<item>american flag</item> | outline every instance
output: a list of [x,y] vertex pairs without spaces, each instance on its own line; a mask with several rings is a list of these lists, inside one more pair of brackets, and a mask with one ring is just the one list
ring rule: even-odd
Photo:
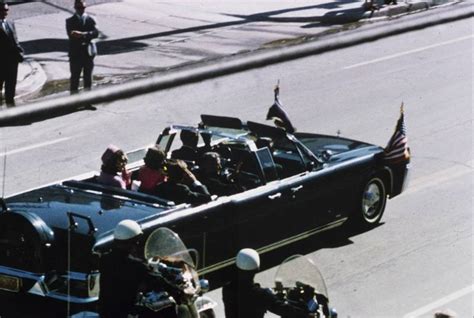
[[404,119],[404,115],[403,102],[400,109],[400,117],[398,120],[394,133],[388,143],[384,150],[384,160],[389,163],[399,163],[408,162],[410,158],[410,154],[408,146],[408,139],[406,135],[406,127]]
[[288,115],[281,105],[279,98],[279,85],[277,85],[274,90],[275,96],[275,100],[273,104],[269,109],[266,119],[269,120],[274,120],[275,124],[280,127],[285,129],[289,133],[294,133],[296,129],[294,127],[289,119]]

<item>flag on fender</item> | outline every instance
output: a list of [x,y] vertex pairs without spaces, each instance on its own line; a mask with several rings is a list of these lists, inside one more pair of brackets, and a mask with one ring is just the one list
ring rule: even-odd
[[403,102],[400,108],[400,117],[397,122],[394,133],[393,134],[384,150],[383,158],[386,162],[394,164],[399,163],[404,163],[409,161],[410,157],[410,153],[408,145],[408,139],[406,135],[406,127],[404,119],[404,113]]
[[272,106],[269,108],[266,119],[269,120],[274,120],[275,125],[284,129],[289,133],[294,133],[296,129],[292,124],[286,112],[283,108],[279,100],[279,85],[277,85],[274,90],[275,96],[275,100]]

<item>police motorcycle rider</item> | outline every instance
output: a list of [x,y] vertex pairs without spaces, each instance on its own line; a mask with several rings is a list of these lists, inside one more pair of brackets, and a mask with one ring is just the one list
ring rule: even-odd
[[237,253],[236,260],[236,269],[235,278],[228,284],[224,286],[222,290],[225,313],[226,318],[263,318],[267,310],[273,313],[281,316],[300,317],[307,317],[306,311],[292,306],[276,297],[272,290],[268,288],[262,288],[259,284],[254,282],[254,276],[259,271],[260,265],[260,258],[258,252],[249,248],[244,248]]
[[[143,232],[139,224],[132,220],[122,220],[113,231],[114,238],[112,251],[102,255],[100,265],[100,282],[99,309],[100,317],[163,317],[183,318],[200,317],[214,317],[213,309],[217,304],[207,297],[198,296],[197,292],[207,285],[207,281],[197,281],[198,277],[196,272],[189,267],[193,262],[185,257],[191,258],[177,234],[166,228],[160,228],[154,231],[146,240],[144,258],[136,258],[137,252],[142,251],[138,247],[142,242]],[[185,277],[181,274],[192,275],[192,283]],[[160,252],[173,253],[168,257],[164,257]],[[149,258],[153,253],[158,253],[156,257]],[[184,296],[188,296],[188,302],[184,302]],[[182,268],[187,268],[186,274],[182,272]],[[198,284],[200,289],[190,287]],[[182,290],[183,285],[186,289]],[[162,246],[158,243],[162,242]]]
[[108,253],[101,256],[100,263],[100,280],[99,309],[100,317],[113,317],[115,318],[126,317],[134,312],[134,306],[137,294],[143,287],[144,283],[150,280],[149,271],[146,264],[140,259],[135,256],[142,236],[143,232],[139,224],[132,220],[122,220],[115,228],[113,234],[114,238],[112,250]]

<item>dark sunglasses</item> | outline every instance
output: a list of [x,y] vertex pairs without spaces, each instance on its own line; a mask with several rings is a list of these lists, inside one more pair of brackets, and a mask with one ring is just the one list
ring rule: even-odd
[[0,11],[6,11],[4,12],[9,11],[9,9],[1,8],[0,7]]

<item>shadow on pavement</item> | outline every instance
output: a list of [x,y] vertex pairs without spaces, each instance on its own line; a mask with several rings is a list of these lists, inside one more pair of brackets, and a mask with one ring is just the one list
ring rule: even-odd
[[[75,109],[65,109],[55,110],[54,112],[50,112],[32,117],[32,118],[19,119],[8,121],[8,123],[0,123],[0,127],[5,127],[26,126],[31,125],[38,122],[74,113],[80,111],[94,111],[98,109],[95,106],[91,105],[76,106],[78,107]],[[1,314],[0,317],[4,317]]]
[[[262,266],[260,271],[264,271],[271,268],[280,265],[286,258],[297,254],[306,255],[324,248],[336,248],[352,244],[351,237],[361,234],[383,225],[383,222],[371,228],[360,228],[347,223],[337,228],[312,236],[308,238],[291,244],[284,247],[261,255],[261,262]],[[216,289],[221,287],[226,283],[226,279],[234,275],[235,266],[230,266],[214,274],[209,274],[203,277],[209,280],[212,289]],[[238,250],[234,252],[237,254]]]

